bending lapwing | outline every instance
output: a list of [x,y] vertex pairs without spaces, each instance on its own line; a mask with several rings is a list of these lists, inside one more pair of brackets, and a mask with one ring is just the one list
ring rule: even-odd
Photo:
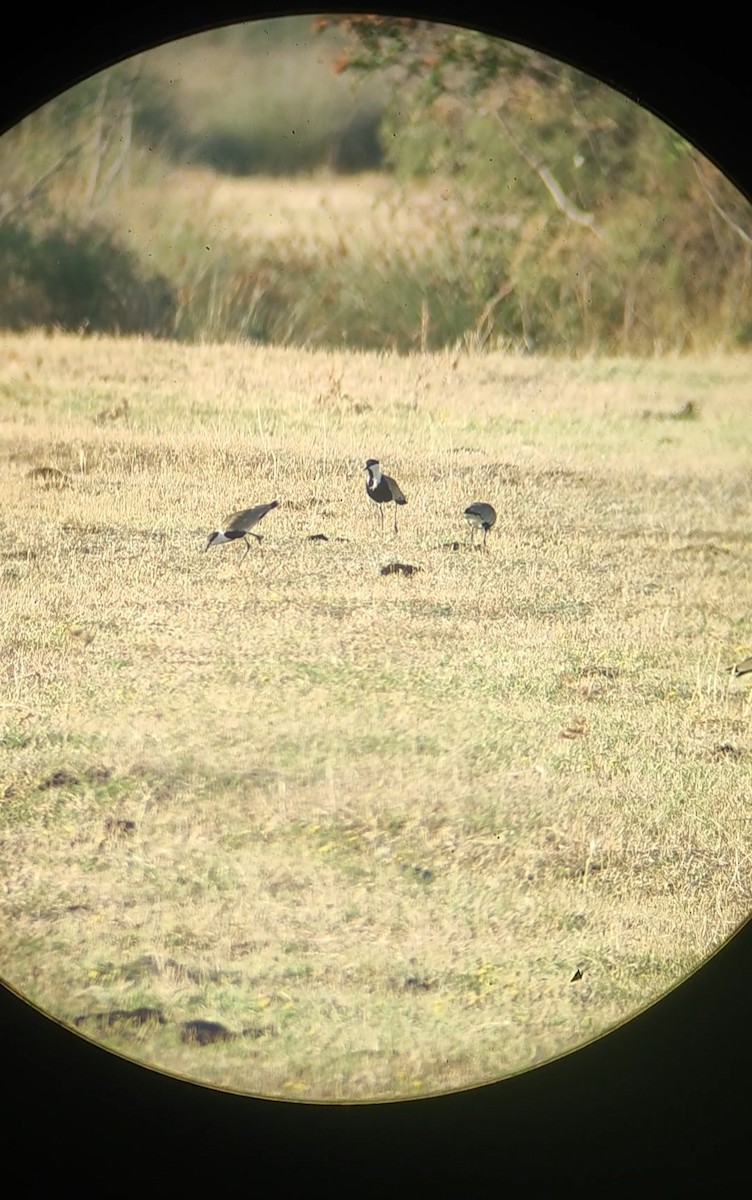
[[249,535],[255,537],[260,543],[262,536],[252,532],[253,528],[261,521],[268,512],[280,505],[277,500],[235,513],[226,518],[222,529],[214,531],[209,536],[205,550],[208,550],[211,546],[242,539],[246,542],[246,550],[241,561],[242,562],[250,549]]
[[[398,533],[396,506],[406,505],[407,501],[399,486],[394,479],[382,473],[378,460],[368,459],[364,468],[367,473],[366,490],[369,497],[380,505],[392,502],[395,504],[394,527],[394,533]],[[380,509],[382,528],[384,523],[384,511]]]
[[745,674],[752,673],[752,655],[729,669],[730,673],[735,677],[741,676]]
[[470,528],[471,547],[474,543],[475,532],[478,528],[483,530],[483,545],[485,549],[487,533],[496,522],[496,512],[491,505],[481,502],[477,502],[470,505],[463,513]]

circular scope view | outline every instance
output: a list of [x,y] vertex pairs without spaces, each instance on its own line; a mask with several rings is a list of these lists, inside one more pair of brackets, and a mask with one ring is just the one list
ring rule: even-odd
[[697,968],[749,914],[752,631],[746,584],[752,551],[752,477],[750,473],[752,212],[746,199],[682,136],[611,88],[534,50],[466,30],[405,19],[295,17],[223,28],[154,49],[91,78],[38,110],[0,139],[0,779],[0,975],[23,996],[85,1037],[158,1070],[252,1095],[331,1103],[419,1097],[500,1079],[572,1050],[637,1013]]

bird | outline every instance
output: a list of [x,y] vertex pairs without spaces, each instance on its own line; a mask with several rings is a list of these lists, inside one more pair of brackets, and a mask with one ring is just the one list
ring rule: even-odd
[[[364,468],[367,473],[366,490],[369,497],[380,505],[387,503],[394,502],[395,506],[394,525],[394,533],[398,533],[396,506],[406,505],[407,501],[396,481],[387,475],[382,473],[379,461],[374,459],[368,459]],[[383,509],[380,510],[382,525],[383,530],[384,517]]]
[[737,677],[748,673],[752,673],[752,656],[750,656],[728,669],[732,675],[732,676]]
[[212,546],[240,539],[246,541],[246,550],[240,562],[242,562],[250,549],[249,535],[255,537],[259,543],[262,539],[260,534],[252,533],[253,528],[261,521],[268,512],[279,506],[279,501],[275,500],[270,503],[260,505],[232,514],[226,518],[222,528],[211,533],[206,544],[205,552]]
[[476,529],[483,529],[483,545],[485,549],[487,533],[496,522],[496,513],[492,505],[482,502],[475,502],[467,507],[463,513],[470,528],[471,544],[473,546]]

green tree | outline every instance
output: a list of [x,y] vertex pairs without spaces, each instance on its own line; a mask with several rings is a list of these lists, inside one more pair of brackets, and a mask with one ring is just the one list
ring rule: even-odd
[[365,76],[381,71],[390,81],[392,94],[382,137],[392,169],[403,177],[440,175],[464,217],[454,232],[462,243],[467,269],[465,286],[474,298],[477,331],[485,338],[534,349],[606,350],[639,353],[696,346],[699,338],[739,345],[752,337],[749,316],[751,224],[749,203],[678,134],[629,99],[574,68],[533,50],[467,29],[404,18],[335,16],[318,19],[318,29],[336,24],[346,40],[336,68]]

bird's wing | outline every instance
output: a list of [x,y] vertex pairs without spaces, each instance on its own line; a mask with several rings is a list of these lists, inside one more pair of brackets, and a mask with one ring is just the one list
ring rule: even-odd
[[492,506],[481,502],[475,502],[469,506],[465,511],[465,516],[474,516],[484,524],[491,526],[495,523],[496,517],[496,513]]
[[225,526],[225,530],[242,531],[247,531],[258,523],[262,518],[274,505],[268,504],[253,507],[230,515]]
[[407,501],[399,486],[393,478],[386,476],[381,476],[387,481],[393,500],[396,504],[406,504]]
[[246,514],[248,517],[253,519],[254,524],[261,520],[268,512],[278,507],[279,503],[277,500],[254,507]]

